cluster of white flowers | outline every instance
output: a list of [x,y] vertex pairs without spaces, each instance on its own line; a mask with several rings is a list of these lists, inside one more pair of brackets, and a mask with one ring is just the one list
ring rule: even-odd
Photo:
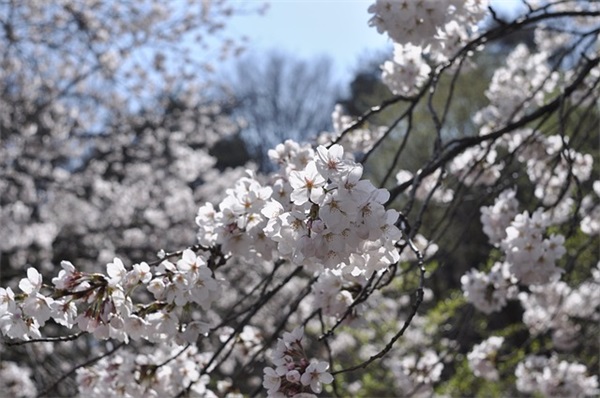
[[535,196],[540,199],[547,205],[555,203],[569,186],[575,176],[579,182],[588,181],[592,172],[593,157],[589,154],[583,154],[565,146],[568,142],[568,137],[563,137],[559,135],[552,135],[546,136],[528,129],[524,129],[516,132],[506,139],[509,151],[517,153],[517,159],[524,164],[530,181],[535,184]]
[[505,262],[503,263],[495,263],[489,273],[484,273],[475,269],[472,269],[461,277],[462,289],[467,300],[475,306],[479,310],[487,314],[501,310],[506,304],[508,299],[513,299],[517,297],[518,291],[516,284],[517,280],[511,273],[509,269],[510,265]]
[[472,350],[467,355],[469,366],[472,370],[475,376],[484,378],[488,380],[494,381],[498,380],[499,376],[496,366],[496,361],[497,353],[504,341],[504,337],[492,336],[481,343],[474,346]]
[[400,44],[410,43],[423,48],[429,48],[447,56],[460,45],[465,44],[469,34],[477,30],[476,23],[483,18],[487,10],[487,0],[469,0],[465,1],[453,0],[424,0],[420,1],[406,0],[377,0],[368,8],[368,12],[375,15],[370,19],[369,24],[376,27],[379,33],[386,32],[393,41]]
[[587,367],[583,364],[564,361],[561,361],[554,355],[549,358],[542,356],[530,355],[523,361],[518,364],[515,373],[517,378],[516,385],[518,390],[525,393],[539,393],[545,396],[556,397],[572,397],[597,396],[600,391],[598,389],[598,378],[596,375],[592,376],[587,376]]
[[392,60],[385,61],[382,67],[382,80],[390,90],[397,95],[407,95],[414,94],[417,90],[425,81],[431,71],[431,67],[426,62],[422,55],[422,48],[409,44],[403,45],[394,43],[394,56]]
[[518,208],[519,204],[516,198],[516,191],[513,189],[509,189],[500,193],[492,206],[484,206],[480,208],[481,215],[480,219],[483,227],[483,231],[488,237],[491,244],[498,246],[506,237],[506,228],[510,225],[514,218],[518,213]]
[[271,198],[273,191],[272,187],[265,187],[260,184],[252,172],[247,171],[247,175],[236,181],[235,187],[226,190],[226,197],[219,204],[219,213],[210,202],[201,207],[196,218],[196,222],[199,227],[198,240],[200,244],[207,246],[221,245],[224,253],[238,253],[249,262],[259,258],[270,260],[275,246],[271,241],[265,238],[264,230],[267,223],[267,218],[261,214],[261,210],[266,206],[267,200]]
[[453,158],[449,165],[449,169],[450,173],[457,177],[461,183],[469,186],[474,185],[481,185],[492,186],[497,182],[501,171],[504,166],[502,162],[497,159],[497,150],[487,142],[477,146],[470,147],[457,156]]
[[92,367],[78,369],[76,378],[78,383],[80,396],[101,398],[111,396],[136,397],[174,397],[181,393],[185,388],[190,387],[189,395],[216,398],[216,394],[207,388],[210,379],[208,375],[200,375],[200,367],[207,362],[211,355],[209,352],[199,353],[197,347],[193,345],[187,347],[174,344],[158,344],[146,353],[137,353],[130,351],[122,351],[118,354],[100,360]]
[[[0,328],[5,336],[17,339],[41,338],[40,329],[50,319],[68,328],[73,328],[76,324],[80,330],[92,333],[99,339],[113,338],[122,341],[143,339],[155,342],[164,341],[195,342],[199,335],[209,332],[209,325],[199,319],[200,315],[195,312],[184,317],[190,321],[181,321],[186,305],[194,303],[206,311],[220,293],[220,282],[215,279],[204,258],[187,248],[175,265],[166,259],[152,271],[147,263],[134,264],[128,272],[120,259],[116,258],[107,265],[107,274],[78,272],[68,260],[61,263],[62,269],[52,281],[54,287],[48,296],[42,293],[42,275],[34,268],[28,268],[27,275],[19,284],[22,294],[15,295],[11,288],[0,288]],[[154,295],[155,301],[148,304],[134,303],[134,290],[143,286]]]
[[278,398],[292,397],[301,398],[316,397],[313,393],[317,394],[322,393],[322,384],[330,384],[334,379],[328,371],[329,363],[313,359],[309,361],[302,344],[304,330],[301,326],[289,333],[285,332],[282,338],[278,339],[277,347],[272,353],[272,361],[276,368],[268,367],[264,368],[263,387],[267,389],[269,397]]
[[395,360],[389,360],[385,362],[395,376],[395,383],[401,395],[406,396],[424,397],[431,396],[433,392],[433,384],[440,380],[444,365],[438,353],[430,349],[415,353],[405,354],[401,359]]
[[574,348],[578,343],[577,337],[579,333],[579,329],[577,325],[570,321],[568,310],[564,302],[570,295],[572,290],[567,284],[561,281],[558,281],[550,284],[530,286],[530,292],[520,292],[519,298],[525,311],[523,315],[523,321],[528,327],[531,334],[536,335],[552,329],[552,339],[555,347],[564,350],[568,350]]
[[23,398],[28,397],[34,397],[38,396],[36,388],[31,378],[31,369],[20,366],[16,363],[4,360],[0,362],[0,391],[6,396]]
[[303,147],[291,141],[287,141],[268,153],[280,166],[280,171],[274,175],[271,186],[265,188],[252,176],[238,181],[235,189],[229,190],[227,198],[221,204],[217,213],[210,203],[200,208],[196,221],[200,229],[199,238],[201,244],[209,246],[220,244],[226,252],[247,253],[262,258],[271,258],[273,250],[280,256],[316,271],[326,268],[339,269],[356,275],[381,270],[399,260],[399,253],[393,244],[402,236],[395,224],[399,214],[394,210],[385,210],[384,205],[390,196],[388,190],[375,188],[370,181],[361,179],[363,170],[362,166],[345,157],[343,148],[336,144],[328,149],[321,145],[314,151],[309,146]]
[[491,103],[475,115],[474,122],[485,125],[489,128],[494,128],[523,116],[529,107],[542,105],[547,94],[556,88],[558,80],[558,73],[552,73],[546,62],[549,55],[541,52],[531,54],[526,45],[520,43],[510,54],[506,60],[506,66],[495,70],[492,80],[485,94]]
[[506,231],[506,237],[500,245],[506,254],[506,260],[510,265],[510,272],[517,278],[519,282],[527,285],[548,283],[559,279],[563,269],[557,267],[556,263],[566,252],[564,245],[564,236],[557,234],[544,239],[544,233],[550,222],[548,215],[544,213],[542,209],[538,209],[530,216],[527,211],[516,216]]
[[[420,1],[404,0],[377,0],[367,10],[374,15],[368,23],[376,27],[379,33],[387,32],[394,43],[394,58],[382,65],[382,80],[395,95],[412,95],[423,83],[432,70],[428,62],[443,62],[455,54],[468,40],[471,35],[477,31],[477,22],[483,18],[487,10],[487,0],[469,0],[465,1],[449,0],[424,0]],[[428,63],[424,58],[423,54],[427,54]]]
[[580,214],[582,218],[580,225],[582,231],[588,235],[596,235],[600,233],[600,179],[593,182],[593,191],[595,192],[584,197],[580,210]]
[[529,291],[519,293],[519,299],[524,310],[523,321],[528,327],[530,332],[535,335],[551,330],[553,345],[562,350],[570,350],[581,343],[578,338],[580,330],[580,326],[573,321],[577,319],[588,319],[598,321],[600,317],[600,288],[600,270],[598,267],[594,270],[592,278],[584,282],[576,288],[572,288],[562,281],[558,281],[551,284],[530,286]]
[[413,354],[404,358],[401,362],[401,367],[405,375],[410,375],[416,385],[423,384],[432,384],[439,381],[444,366],[441,359],[435,351],[429,349],[418,355]]
[[339,318],[355,300],[352,293],[366,284],[367,280],[366,276],[362,274],[354,277],[350,274],[346,274],[337,270],[326,269],[319,277],[317,281],[312,287],[314,299],[312,307],[321,309],[324,315]]
[[218,330],[219,340],[226,345],[223,351],[231,353],[221,364],[220,369],[226,373],[233,373],[233,371],[239,364],[243,364],[263,349],[263,337],[259,329],[250,325],[244,325],[241,332],[234,338],[231,337],[235,332],[234,328],[226,326]]
[[[312,287],[313,299],[312,308],[321,310],[323,315],[338,319],[345,314],[349,306],[353,303],[356,296],[368,283],[370,275],[362,272],[356,273],[347,273],[340,269],[324,269]],[[425,260],[434,255],[439,248],[435,243],[428,241],[420,233],[413,238],[413,243],[422,254]],[[373,308],[364,301],[353,307],[350,315],[344,319],[344,324],[349,324],[354,320],[363,318],[368,319],[374,314]],[[412,250],[404,249],[399,258],[398,262],[417,262],[417,256]],[[403,306],[409,306],[409,297],[405,296],[399,301],[394,301],[395,305],[399,304]],[[424,302],[431,300],[431,289],[424,289]],[[373,296],[378,294],[374,291],[369,301],[375,303],[379,300]]]

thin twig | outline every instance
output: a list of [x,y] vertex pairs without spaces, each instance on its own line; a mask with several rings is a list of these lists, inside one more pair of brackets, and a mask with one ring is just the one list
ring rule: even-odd
[[396,333],[383,350],[372,356],[367,360],[355,366],[332,372],[330,373],[333,375],[349,372],[366,367],[374,361],[383,357],[386,353],[390,351],[395,343],[404,333],[410,325],[420,306],[423,301],[424,295],[425,274],[424,259],[422,252],[415,245],[411,238],[410,228],[407,223],[405,218],[400,221],[407,227],[402,229],[409,246],[417,257],[420,274],[420,279],[419,286],[415,293],[415,300],[412,306],[412,310],[405,321],[401,329]]
[[8,346],[19,346],[27,344],[42,342],[62,342],[75,340],[87,332],[81,331],[72,335],[62,336],[50,337],[38,339],[34,339],[22,341],[8,342],[4,343]]

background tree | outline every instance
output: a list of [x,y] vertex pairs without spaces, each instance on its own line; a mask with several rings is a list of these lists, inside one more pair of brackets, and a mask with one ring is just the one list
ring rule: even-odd
[[[209,156],[209,148],[220,139],[236,132],[237,126],[225,116],[221,105],[202,97],[201,93],[209,85],[210,75],[205,71],[210,50],[205,40],[210,35],[222,37],[223,47],[213,40],[213,51],[224,54],[238,49],[239,45],[221,32],[228,17],[239,11],[222,2],[194,2],[183,12],[176,5],[150,1],[125,4],[110,1],[64,2],[53,4],[33,2],[2,2],[0,6],[2,54],[0,84],[0,130],[2,134],[2,207],[0,218],[5,226],[1,233],[3,278],[9,278],[14,270],[29,264],[51,269],[60,258],[80,258],[90,262],[109,259],[116,254],[132,256],[131,244],[147,249],[172,244],[162,231],[158,236],[149,230],[168,229],[173,239],[193,242],[194,234],[186,217],[200,197],[198,180],[204,169],[209,169],[216,161]],[[190,46],[204,46],[206,59],[189,50]],[[187,222],[188,226],[179,231],[169,228],[180,222]]]
[[234,66],[233,76],[229,78],[230,94],[235,104],[233,114],[246,122],[240,134],[263,171],[272,168],[271,163],[266,152],[287,139],[302,141],[314,138],[317,132],[331,130],[331,113],[340,89],[332,70],[332,61],[324,57],[308,61],[296,59],[291,55],[273,51],[263,56],[248,55],[239,59]]
[[[193,215],[199,201],[219,199],[224,189],[220,182],[223,175],[240,176],[243,170],[213,170],[217,159],[210,155],[212,147],[221,140],[236,133],[240,128],[227,114],[226,106],[202,96],[212,83],[208,60],[214,53],[225,56],[242,48],[222,30],[230,15],[253,10],[220,2],[190,2],[184,10],[179,4],[150,1],[127,3],[115,1],[13,2],[0,2],[0,47],[4,48],[0,56],[0,165],[0,217],[3,227],[0,232],[1,268],[0,279],[5,285],[30,265],[49,273],[64,259],[77,260],[79,268],[98,273],[100,264],[118,256],[131,262],[146,259],[148,254],[164,248],[193,245],[195,238]],[[20,360],[31,365],[38,385],[49,386],[59,376],[55,373],[75,358],[89,356],[93,346],[91,340],[52,351],[2,350],[2,361]],[[74,394],[73,379],[49,389],[45,394]],[[204,47],[204,52],[189,50]]]

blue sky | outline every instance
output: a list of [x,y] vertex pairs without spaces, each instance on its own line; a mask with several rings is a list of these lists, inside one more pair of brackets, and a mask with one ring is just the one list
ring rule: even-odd
[[372,1],[344,0],[315,1],[311,0],[272,0],[265,16],[242,16],[235,19],[228,27],[232,33],[247,35],[250,39],[247,50],[249,52],[277,49],[304,59],[326,54],[331,57],[341,80],[349,79],[361,56],[389,47],[391,52],[391,45],[387,38],[368,26],[369,15],[367,10]]
[[[248,53],[258,53],[271,49],[277,49],[305,59],[326,54],[332,58],[338,78],[341,82],[348,82],[361,59],[367,58],[371,54],[388,49],[391,55],[391,43],[386,36],[378,34],[376,29],[367,25],[371,15],[366,11],[373,0],[271,0],[269,8],[264,16],[248,15],[235,17],[229,23],[228,30],[235,35],[246,35],[250,39],[247,49]],[[494,5],[512,8],[519,0],[493,0]],[[257,1],[249,1],[245,3],[256,3]]]

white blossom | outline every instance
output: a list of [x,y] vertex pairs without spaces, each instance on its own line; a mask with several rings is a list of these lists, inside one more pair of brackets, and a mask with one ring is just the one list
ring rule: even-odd
[[488,380],[495,381],[499,380],[499,374],[496,365],[496,359],[499,350],[504,341],[503,337],[493,336],[479,344],[474,346],[472,350],[468,353],[467,358],[469,363],[469,367],[472,369],[475,376],[482,377]]

